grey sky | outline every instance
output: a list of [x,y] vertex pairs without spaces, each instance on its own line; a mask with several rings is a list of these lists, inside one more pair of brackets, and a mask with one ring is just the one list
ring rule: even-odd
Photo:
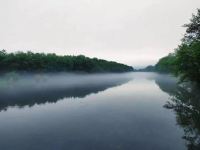
[[156,63],[159,58],[166,55],[174,49],[179,43],[185,31],[181,26],[189,21],[192,13],[195,13],[197,8],[200,8],[200,0],[0,0],[0,49],[6,49],[8,52],[20,50],[26,51],[31,50],[35,52],[43,52],[47,53],[52,52],[62,55],[74,55],[83,54],[90,57],[96,57],[120,62],[135,66],[143,66]]

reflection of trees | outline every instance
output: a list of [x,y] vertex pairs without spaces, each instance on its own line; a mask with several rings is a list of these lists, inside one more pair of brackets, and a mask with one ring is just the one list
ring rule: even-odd
[[172,101],[168,101],[164,106],[165,108],[174,110],[176,113],[177,119],[177,123],[183,128],[184,132],[183,140],[185,138],[188,149],[189,150],[199,150],[200,148],[200,90],[198,87],[189,85],[178,85],[172,78],[168,77],[169,78],[161,79],[161,78],[156,80],[156,82],[160,88],[162,90],[170,95],[170,100]]
[[58,86],[52,86],[44,88],[27,87],[27,89],[18,89],[20,90],[16,89],[21,87],[16,86],[12,92],[8,92],[4,89],[0,87],[0,111],[5,110],[9,107],[15,106],[20,107],[28,106],[30,107],[36,104],[51,103],[57,102],[59,100],[65,98],[83,98],[88,95],[93,93],[97,93],[101,91],[103,91],[109,88],[123,84],[129,81],[131,79],[127,77],[121,77],[113,78],[113,79],[109,77],[110,78],[105,78],[101,81],[98,81],[98,78],[96,78],[96,81],[91,80],[90,82],[83,82],[85,83],[67,85],[63,86],[64,85]]

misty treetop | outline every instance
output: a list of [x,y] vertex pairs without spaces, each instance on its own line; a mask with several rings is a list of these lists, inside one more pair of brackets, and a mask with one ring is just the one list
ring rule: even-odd
[[29,51],[30,52],[24,52],[8,53],[4,50],[0,50],[0,71],[2,72],[17,71],[38,72],[51,72],[66,71],[71,72],[75,71],[88,72],[122,72],[133,71],[133,67],[129,66],[119,63],[111,61],[107,61],[102,59],[93,58],[85,57],[84,55],[74,56],[58,56],[54,54],[34,53]]

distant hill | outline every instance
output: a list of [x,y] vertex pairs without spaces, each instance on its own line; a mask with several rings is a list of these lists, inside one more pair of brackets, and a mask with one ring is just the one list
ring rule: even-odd
[[141,72],[154,72],[155,70],[155,66],[150,65],[146,67],[141,69],[136,70],[136,71]]

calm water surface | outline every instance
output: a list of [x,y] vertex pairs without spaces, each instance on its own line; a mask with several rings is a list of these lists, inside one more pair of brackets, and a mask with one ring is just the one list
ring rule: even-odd
[[154,73],[128,73],[125,74],[87,75],[60,74],[58,75],[23,75],[22,77],[18,75],[12,75],[2,76],[0,80],[0,149],[5,150],[119,150],[183,150],[196,150],[200,148],[200,132],[199,90],[176,85],[176,78],[169,75],[161,75]]

